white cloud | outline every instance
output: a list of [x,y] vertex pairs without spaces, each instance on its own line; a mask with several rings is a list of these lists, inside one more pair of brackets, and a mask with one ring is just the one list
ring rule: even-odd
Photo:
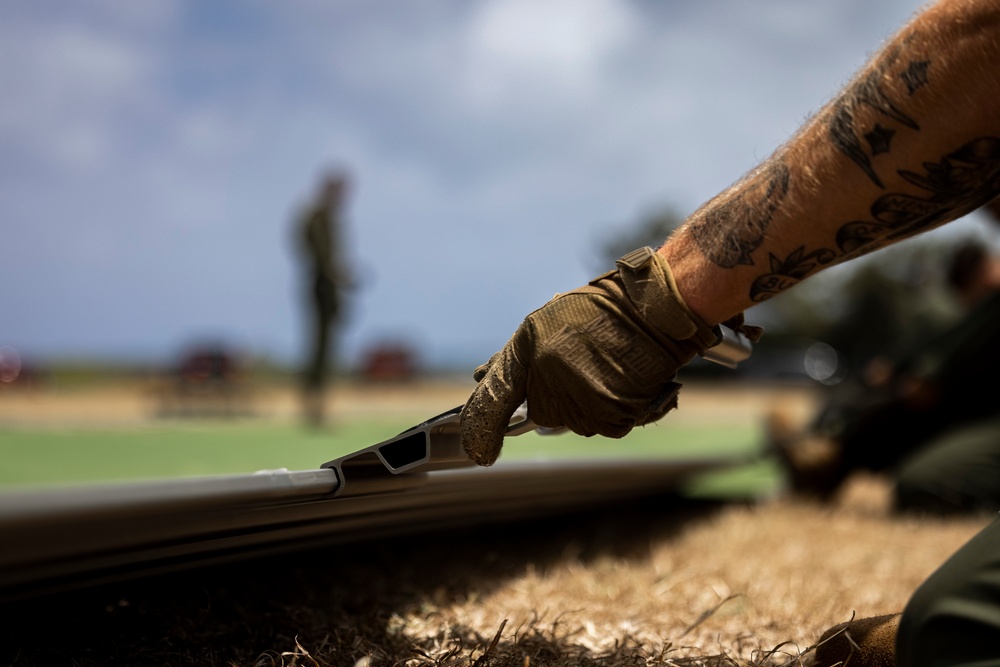
[[115,35],[101,34],[81,25],[61,23],[53,26],[38,22],[25,22],[0,28],[0,80],[4,81],[5,97],[0,109],[0,141],[32,151],[35,157],[51,159],[55,168],[66,167],[76,170],[105,162],[117,150],[113,144],[123,116],[142,104],[138,98],[150,75],[149,61],[143,53]]
[[[85,16],[89,17],[96,23],[107,26],[113,26],[119,31],[156,31],[172,25],[176,22],[184,4],[175,0],[143,0],[139,2],[129,2],[123,3],[118,0],[82,0],[70,3],[75,5],[74,10]],[[62,4],[63,9],[67,8],[67,4]]]
[[627,4],[608,0],[509,0],[482,4],[468,25],[464,39],[468,57],[466,63],[469,88],[482,105],[512,100],[523,94],[547,98],[572,97],[589,97],[596,90],[610,58],[629,41],[634,21]]

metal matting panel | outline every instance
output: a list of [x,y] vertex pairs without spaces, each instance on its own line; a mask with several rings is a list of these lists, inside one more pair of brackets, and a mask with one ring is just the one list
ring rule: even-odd
[[269,471],[263,474],[187,479],[175,481],[35,490],[0,494],[0,598],[15,598],[153,572],[189,567],[212,560],[244,558],[269,550],[298,548],[323,543],[341,543],[443,527],[486,524],[567,511],[676,489],[694,475],[740,463],[730,457],[692,460],[635,460],[543,461],[499,463],[491,468],[459,468],[415,473],[419,482],[379,493],[336,496],[337,482],[333,470],[299,471]]

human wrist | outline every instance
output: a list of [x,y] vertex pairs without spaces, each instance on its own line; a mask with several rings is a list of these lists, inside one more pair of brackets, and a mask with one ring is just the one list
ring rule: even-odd
[[669,264],[677,291],[690,311],[710,326],[721,323],[742,312],[748,305],[742,303],[735,285],[732,281],[732,276],[714,266],[692,244],[681,239],[669,239],[657,251]]
[[718,335],[714,328],[689,308],[677,289],[671,268],[665,258],[648,247],[643,247],[630,252],[618,260],[618,277],[626,294],[635,307],[637,314],[650,328],[674,341],[689,340],[701,350],[715,344]]

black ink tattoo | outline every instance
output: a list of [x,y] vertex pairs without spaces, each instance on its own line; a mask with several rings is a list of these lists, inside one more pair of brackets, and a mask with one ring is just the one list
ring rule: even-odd
[[[889,151],[889,142],[894,132],[877,123],[866,133],[862,126],[867,124],[861,113],[867,109],[913,130],[920,130],[917,122],[903,111],[892,101],[879,84],[888,71],[896,62],[898,49],[887,53],[881,64],[873,71],[863,76],[853,83],[833,105],[827,125],[828,132],[834,146],[857,164],[872,181],[881,188],[885,187],[874,168],[871,157]],[[911,95],[926,83],[929,61],[913,61],[900,76]],[[869,149],[866,153],[862,138],[868,142]]]
[[796,284],[816,271],[822,266],[829,264],[836,258],[836,253],[829,249],[821,249],[806,254],[804,246],[800,246],[786,257],[784,262],[772,254],[769,257],[771,271],[755,280],[751,286],[750,295],[752,301],[756,303],[764,301]]
[[864,135],[869,147],[870,152],[872,156],[887,152],[889,151],[891,140],[895,133],[895,131],[884,127],[877,123],[872,131]]
[[924,175],[902,169],[898,172],[906,181],[930,193],[929,197],[919,197],[907,194],[889,194],[879,197],[870,209],[874,221],[856,221],[845,224],[837,233],[837,244],[842,252],[850,254],[869,251],[888,242],[914,235],[945,222],[965,215],[994,199],[1000,192],[1000,137],[982,137],[966,144],[935,163],[924,163]]
[[720,267],[729,268],[739,265],[752,265],[751,253],[760,246],[775,212],[787,194],[789,182],[789,170],[780,158],[767,163],[739,194],[724,202],[708,209],[706,213],[691,224],[690,230],[695,241],[704,255]]
[[753,302],[761,302],[796,284],[824,266],[874,251],[894,241],[920,233],[948,221],[964,216],[1000,196],[1000,137],[982,137],[969,142],[938,161],[923,164],[924,174],[902,170],[897,173],[906,181],[928,192],[929,196],[921,197],[900,193],[883,194],[871,205],[870,212],[873,220],[849,222],[839,229],[836,235],[837,250],[823,249],[807,252],[801,246],[781,260],[773,255],[769,255],[770,271],[756,279],[751,286],[750,295]]
[[924,86],[927,82],[927,72],[930,62],[926,60],[922,61],[912,61],[906,70],[901,74],[901,78],[907,87],[908,91],[911,96],[920,88]]

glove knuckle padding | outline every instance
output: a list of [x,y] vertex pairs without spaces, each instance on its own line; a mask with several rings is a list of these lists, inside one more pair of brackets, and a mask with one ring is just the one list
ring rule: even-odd
[[717,340],[717,333],[698,319],[683,305],[665,260],[654,254],[639,268],[623,267],[599,277],[585,286],[557,297],[528,317],[515,339],[517,357],[531,360],[527,386],[528,409],[536,423],[543,426],[566,426],[580,435],[625,436],[633,427],[659,419],[674,403],[655,406],[679,368]]
[[607,434],[604,425],[617,421],[617,431],[640,418],[645,406],[644,397],[655,390],[663,377],[672,375],[678,360],[659,353],[657,344],[630,319],[617,312],[615,304],[604,295],[584,292],[572,292],[556,298],[548,308],[529,316],[528,332],[522,344],[530,347],[518,355],[533,360],[527,388],[528,401],[533,419],[542,426],[568,425],[582,435]]

